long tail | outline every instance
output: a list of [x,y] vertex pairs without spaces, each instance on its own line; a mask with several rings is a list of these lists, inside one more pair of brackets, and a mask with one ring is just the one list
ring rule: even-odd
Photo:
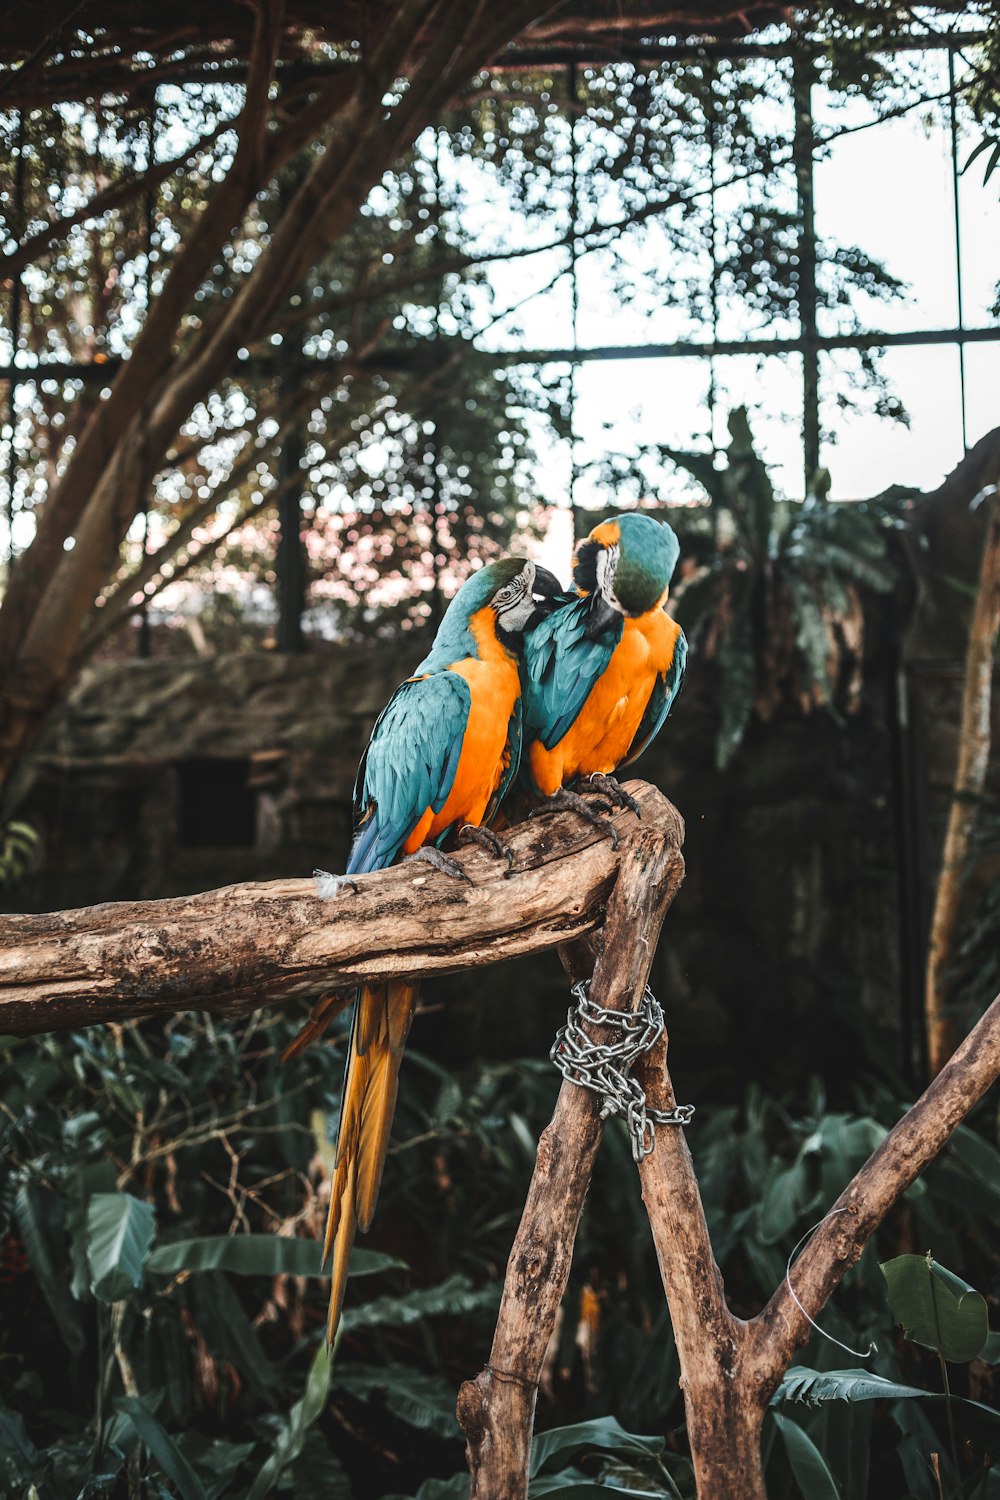
[[357,1230],[368,1231],[373,1215],[384,1165],[397,1094],[399,1068],[418,997],[418,985],[398,981],[376,986],[365,985],[359,990],[346,1067],[336,1159],[322,1263],[332,1256],[332,1274],[327,1337],[332,1344],[340,1318],[351,1250]]

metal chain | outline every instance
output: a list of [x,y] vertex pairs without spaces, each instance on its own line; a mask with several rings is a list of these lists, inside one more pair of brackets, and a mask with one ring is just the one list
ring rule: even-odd
[[[654,1150],[656,1125],[688,1125],[693,1115],[695,1106],[678,1106],[666,1112],[647,1106],[644,1090],[627,1072],[636,1059],[655,1045],[665,1029],[662,1010],[647,984],[639,1009],[633,1013],[604,1009],[589,999],[589,981],[578,981],[571,989],[576,1003],[567,1011],[567,1024],[557,1032],[549,1057],[567,1080],[601,1095],[600,1119],[623,1115],[631,1141],[633,1158],[637,1163]],[[581,1023],[613,1027],[617,1038],[609,1043],[595,1043],[582,1028]]]

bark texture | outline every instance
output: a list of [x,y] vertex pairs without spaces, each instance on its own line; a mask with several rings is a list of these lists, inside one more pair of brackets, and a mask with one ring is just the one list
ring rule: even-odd
[[[593,930],[602,922],[619,861],[606,837],[570,813],[532,819],[506,834],[515,857],[513,876],[505,879],[506,863],[476,849],[456,855],[474,883],[469,885],[417,861],[357,879],[357,895],[348,890],[328,901],[318,899],[313,881],[293,880],[234,886],[191,897],[100,906],[39,916],[10,916],[0,919],[0,1034],[26,1035],[195,1007],[237,1014],[295,997],[310,1001],[363,980],[442,973],[553,947]],[[644,823],[628,812],[616,814],[616,826],[627,837],[639,826],[667,850],[658,857],[679,868],[679,818],[665,797],[644,783],[633,783]]]
[[963,692],[958,761],[932,920],[926,980],[925,1009],[929,1072],[936,1077],[955,1048],[955,1016],[949,1005],[949,988],[946,975],[953,958],[963,889],[978,812],[978,804],[985,787],[991,744],[991,715],[994,651],[1000,628],[1000,500],[994,487],[984,541],[979,586],[969,632]]
[[[471,1481],[470,1500],[522,1500],[526,1495],[535,1397],[543,1359],[569,1275],[576,1232],[604,1128],[596,1096],[566,1081],[560,1089],[553,1118],[540,1138],[536,1165],[522,1219],[509,1259],[502,1302],[489,1362],[481,1374],[460,1389],[456,1413],[466,1435]],[[606,1009],[633,1011],[642,999],[660,926],[684,874],[679,848],[683,830],[680,818],[667,803],[654,827],[646,817],[624,845],[593,972],[591,998]],[[564,962],[573,979],[588,971],[587,951],[577,944],[563,954]]]

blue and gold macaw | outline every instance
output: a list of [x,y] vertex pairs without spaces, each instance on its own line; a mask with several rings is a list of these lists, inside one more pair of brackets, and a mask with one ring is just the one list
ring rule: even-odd
[[[518,655],[524,637],[562,592],[554,575],[521,558],[508,558],[485,566],[465,582],[448,608],[429,654],[412,676],[399,687],[378,719],[358,771],[354,794],[355,832],[346,878],[387,867],[402,857],[424,858],[450,874],[467,879],[459,865],[438,848],[452,834],[488,843],[499,856],[506,851],[480,826],[491,819],[516,774],[521,750],[522,698]],[[333,1258],[327,1339],[332,1342],[339,1322],[354,1234],[371,1224],[386,1155],[404,1046],[416,1006],[418,987],[412,982],[396,981],[359,988],[348,1052],[323,1261]],[[315,1016],[289,1051],[321,1031],[330,1015]]]
[[621,806],[634,802],[621,791],[612,773],[637,758],[662,727],[683,681],[687,652],[685,634],[663,609],[680,549],[673,528],[642,513],[626,513],[597,525],[577,547],[574,576],[579,596],[550,613],[524,644],[524,748],[518,788],[548,797],[555,806],[570,806],[595,822],[591,807],[567,788],[583,777]]

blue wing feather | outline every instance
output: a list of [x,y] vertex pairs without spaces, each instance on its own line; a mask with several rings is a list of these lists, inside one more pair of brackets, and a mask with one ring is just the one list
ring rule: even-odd
[[455,672],[443,671],[403,683],[380,715],[360,765],[354,791],[356,836],[346,868],[349,875],[387,867],[397,856],[404,842],[429,806],[437,813],[445,804],[455,779],[471,706],[471,692],[467,682]]
[[681,631],[676,640],[672,662],[666,673],[658,677],[644,714],[625,759],[621,764],[628,765],[640,755],[660,730],[670,711],[683,683],[688,649],[685,635]]
[[539,740],[547,750],[558,744],[578,717],[592,688],[605,671],[624,630],[621,617],[594,641],[584,635],[589,613],[589,599],[585,597],[574,600],[551,614],[526,637],[523,651],[525,690],[525,732],[529,740]]

